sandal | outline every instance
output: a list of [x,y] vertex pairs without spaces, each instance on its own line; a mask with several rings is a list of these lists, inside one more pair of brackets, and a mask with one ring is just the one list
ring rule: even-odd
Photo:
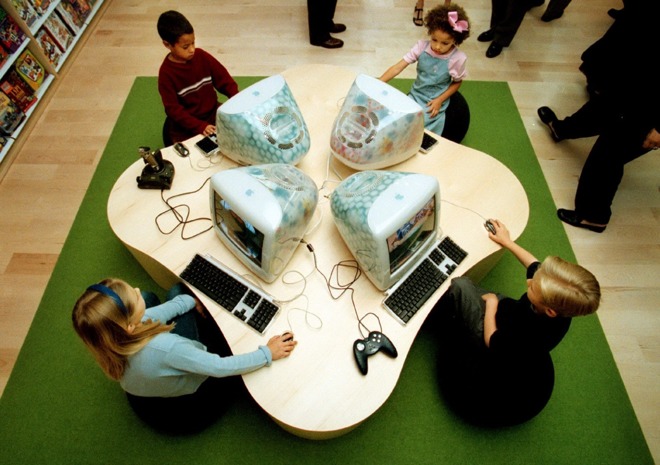
[[418,7],[419,1],[418,3],[415,7],[414,11],[413,22],[416,26],[423,26],[423,1],[422,3],[422,7]]

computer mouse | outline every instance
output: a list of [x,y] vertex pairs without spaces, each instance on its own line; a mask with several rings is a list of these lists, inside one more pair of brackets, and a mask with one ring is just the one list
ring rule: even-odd
[[293,340],[293,335],[292,333],[287,331],[280,336],[284,338],[283,341],[286,342]]
[[484,224],[484,226],[490,233],[495,234],[496,234],[496,230],[493,224],[490,220],[487,220]]

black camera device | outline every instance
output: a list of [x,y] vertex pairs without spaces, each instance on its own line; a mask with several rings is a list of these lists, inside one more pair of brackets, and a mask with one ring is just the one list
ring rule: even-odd
[[175,172],[173,164],[167,160],[164,160],[160,151],[161,150],[153,151],[148,147],[142,146],[138,148],[138,152],[146,165],[143,169],[141,175],[136,178],[137,182],[138,188],[145,189],[170,189]]

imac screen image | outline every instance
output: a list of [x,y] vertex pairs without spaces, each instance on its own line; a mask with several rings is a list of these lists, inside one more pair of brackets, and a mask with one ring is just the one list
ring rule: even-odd
[[251,260],[260,267],[262,263],[262,258],[264,238],[264,234],[258,230],[249,222],[241,218],[218,193],[215,193],[215,221],[221,232],[245,254]]
[[362,270],[378,289],[383,290],[390,287],[415,265],[416,259],[432,247],[437,238],[440,216],[440,192],[437,177],[422,174],[391,171],[369,170],[358,172],[348,177],[337,186],[331,195],[331,210],[335,224],[344,242]]
[[211,176],[210,187],[210,205],[214,228],[219,239],[239,261],[255,275],[267,282],[272,282],[283,272],[303,237],[318,204],[318,189],[313,180],[292,164],[275,164],[253,165],[223,170]]
[[387,238],[387,242],[390,261],[390,272],[393,273],[409,260],[415,253],[435,231],[435,197],[432,197],[427,203],[417,214],[404,224],[393,234]]

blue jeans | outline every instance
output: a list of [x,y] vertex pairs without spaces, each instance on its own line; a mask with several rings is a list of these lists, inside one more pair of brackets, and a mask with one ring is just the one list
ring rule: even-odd
[[[175,327],[171,332],[190,339],[200,341],[199,331],[197,325],[195,314],[195,309],[188,312],[175,318],[167,323],[175,323]],[[188,290],[182,283],[178,283],[169,289],[166,295],[166,301],[171,300],[177,296],[183,294],[189,294]],[[162,303],[156,294],[150,291],[140,291],[143,297],[147,308],[155,307]]]

